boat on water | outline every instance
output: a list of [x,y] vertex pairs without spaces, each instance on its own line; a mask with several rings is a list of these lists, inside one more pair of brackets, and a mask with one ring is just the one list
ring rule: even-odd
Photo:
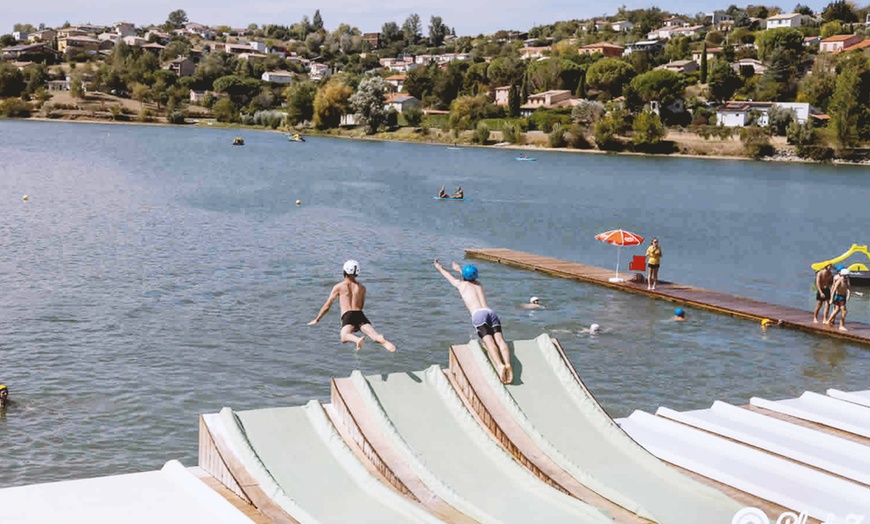
[[825,268],[829,264],[834,266],[837,270],[848,269],[849,273],[850,283],[855,286],[870,286],[870,268],[864,263],[859,262],[848,264],[843,263],[854,254],[864,254],[870,261],[870,252],[867,245],[863,245],[853,244],[846,252],[839,256],[832,259],[812,264],[813,270],[818,271]]
[[241,137],[238,137],[234,138],[232,145],[235,146],[244,146],[245,144],[244,139]]
[[300,134],[296,133],[294,134],[289,134],[287,137],[288,141],[295,142],[305,142],[305,139]]
[[435,196],[432,198],[436,200],[455,201],[472,201],[472,198],[464,197],[458,198],[460,197],[451,197],[453,196],[443,197]]
[[520,157],[515,157],[515,160],[520,161],[534,161],[538,160],[534,157],[518,156]]

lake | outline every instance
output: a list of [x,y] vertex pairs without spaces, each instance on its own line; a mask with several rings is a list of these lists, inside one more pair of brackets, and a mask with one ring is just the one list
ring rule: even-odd
[[[172,458],[196,465],[198,415],[223,408],[249,409],[302,404],[311,398],[329,401],[329,379],[359,369],[368,374],[420,370],[436,363],[446,367],[448,345],[465,342],[474,334],[458,293],[433,269],[432,260],[463,262],[463,247],[504,247],[615,269],[617,248],[594,240],[596,233],[620,227],[662,241],[662,279],[808,310],[815,306],[810,264],[841,254],[853,243],[866,244],[870,170],[858,167],[536,152],[537,162],[516,162],[516,151],[319,138],[291,144],[282,134],[245,130],[15,121],[0,121],[0,378],[17,402],[0,417],[0,487],[157,469]],[[687,323],[672,323],[673,306],[666,302],[481,262],[480,277],[510,339],[531,338],[545,331],[559,338],[587,385],[613,417],[663,405],[676,409],[703,408],[716,399],[743,404],[752,396],[784,398],[829,388],[870,389],[870,348],[788,330],[761,331],[756,323],[689,309]],[[309,326],[349,258],[359,259],[368,293],[366,312],[376,328],[399,346],[393,355],[369,341],[360,353],[338,342],[338,304],[318,326]],[[870,322],[870,296],[850,301],[849,320]],[[459,184],[471,202],[443,202],[431,198],[443,184],[450,192]],[[518,306],[535,294],[548,308],[531,312]],[[648,245],[621,250],[622,270]],[[595,321],[605,330],[594,338],[579,331]],[[237,134],[245,137],[245,147],[230,146]]]

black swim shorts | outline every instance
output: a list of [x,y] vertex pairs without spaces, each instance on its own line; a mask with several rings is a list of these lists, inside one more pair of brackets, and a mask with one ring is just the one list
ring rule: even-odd
[[830,291],[830,287],[826,289],[822,290],[817,290],[816,299],[818,301],[829,301],[831,297]]
[[370,324],[370,322],[361,310],[350,310],[341,315],[341,326],[342,328],[347,325],[353,326],[353,331],[359,331],[360,327],[366,324]]
[[654,269],[659,268],[660,266],[660,264],[648,264],[648,267]]

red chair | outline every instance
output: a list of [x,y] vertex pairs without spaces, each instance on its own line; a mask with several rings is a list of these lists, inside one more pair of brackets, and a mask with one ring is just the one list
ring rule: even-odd
[[646,257],[641,255],[634,255],[629,265],[629,271],[635,271],[646,272]]

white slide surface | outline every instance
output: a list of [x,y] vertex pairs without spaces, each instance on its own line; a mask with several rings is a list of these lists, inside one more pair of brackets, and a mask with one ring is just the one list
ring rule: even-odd
[[870,438],[870,408],[812,392],[805,392],[799,398],[775,401],[754,397],[750,401],[751,405],[812,422],[820,424],[865,437]]
[[811,517],[823,521],[833,515],[841,519],[851,514],[870,517],[870,490],[866,487],[790,461],[664,418],[636,410],[632,415],[622,421],[622,428],[648,450],[663,460],[789,509],[797,514],[804,512]]

